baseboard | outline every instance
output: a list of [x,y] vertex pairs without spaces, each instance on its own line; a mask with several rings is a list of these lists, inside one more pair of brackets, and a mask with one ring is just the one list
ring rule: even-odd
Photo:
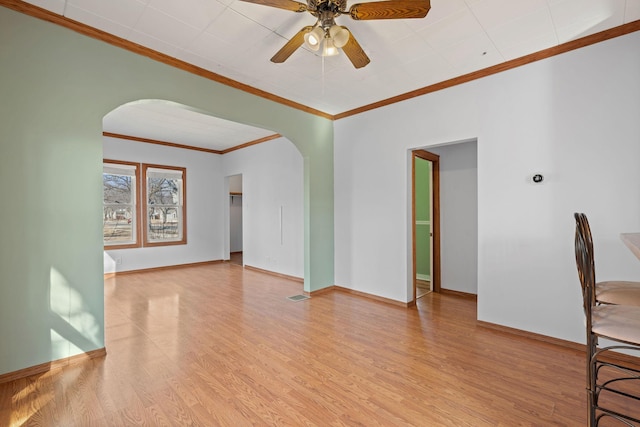
[[98,358],[106,356],[106,348],[104,348],[94,350],[77,355],[41,364],[0,375],[0,384],[13,381],[54,370],[77,364],[83,363],[91,359]]
[[478,320],[476,321],[478,326],[502,332],[520,336],[531,339],[572,349],[578,351],[585,351],[585,346],[581,344],[570,341],[552,337],[545,335],[519,329],[484,321]]
[[431,281],[431,276],[429,275],[420,274],[416,274],[416,278],[417,280],[426,281]]
[[216,264],[226,262],[223,260],[213,260],[209,261],[206,261],[191,263],[171,265],[140,269],[123,271],[111,272],[104,274],[104,279],[111,278],[120,275],[133,274],[145,272],[164,271],[164,270],[184,268],[193,267]]
[[389,304],[402,307],[409,307],[411,303],[406,303],[399,301],[371,294],[364,292],[342,287],[335,285],[329,288],[333,290],[358,296],[370,299]]
[[309,292],[305,292],[306,295],[311,296],[317,296],[325,293],[332,292],[341,292],[350,294],[384,303],[396,306],[405,307],[410,307],[415,305],[415,301],[411,301],[407,303],[387,298],[364,292],[343,287],[337,285],[333,285],[321,289]]
[[295,281],[300,283],[304,283],[304,279],[299,277],[288,275],[259,268],[248,265],[245,265],[244,268],[247,269],[258,272],[290,280]]
[[336,287],[333,285],[327,287],[313,291],[309,292],[306,292],[305,290],[304,294],[308,296],[318,296],[327,293],[336,291]]
[[[555,345],[577,351],[586,355],[587,350],[586,345],[545,335],[492,323],[478,320],[476,325],[486,328],[535,340]],[[627,364],[636,367],[640,366],[640,357],[619,353],[610,353],[601,359],[603,360],[618,364]]]
[[477,301],[477,294],[470,293],[454,290],[441,288],[439,292],[440,293],[442,294],[454,296],[462,298],[471,299]]

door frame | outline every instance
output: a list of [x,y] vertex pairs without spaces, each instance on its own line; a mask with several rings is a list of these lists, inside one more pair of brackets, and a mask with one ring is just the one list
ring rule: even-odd
[[[242,196],[244,189],[244,176],[242,172],[236,174],[230,175],[224,177],[224,193],[223,195],[224,199],[223,206],[225,206],[224,213],[224,242],[223,259],[227,261],[231,259],[231,206],[232,200],[230,197],[239,195],[242,201]],[[240,182],[241,186],[239,194],[231,191],[231,179],[236,176],[240,176]],[[242,248],[244,253],[245,245],[244,210],[242,213]],[[244,208],[244,204],[242,204],[242,208]]]
[[413,286],[412,303],[416,302],[417,287],[416,276],[417,272],[416,257],[416,198],[415,181],[416,177],[415,164],[416,157],[432,162],[432,198],[431,202],[432,210],[431,226],[432,238],[432,247],[431,284],[433,292],[440,292],[441,288],[441,268],[440,239],[440,194],[439,161],[439,155],[420,149],[412,151],[411,165],[412,171],[411,187],[412,201],[411,207],[412,211],[412,232],[411,236],[412,244],[412,278]]

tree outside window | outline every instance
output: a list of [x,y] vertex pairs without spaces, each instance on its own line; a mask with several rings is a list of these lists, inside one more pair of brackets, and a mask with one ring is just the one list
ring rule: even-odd
[[[153,165],[111,160],[103,160],[103,239],[106,250],[165,245],[186,244],[186,169],[180,167]],[[143,178],[139,179],[141,169]],[[144,194],[139,191],[141,186]],[[139,238],[142,231],[143,239]],[[142,209],[139,203],[141,199]]]
[[186,243],[185,196],[185,188],[186,172],[185,168],[153,165],[143,165],[143,171],[145,178],[145,219],[146,223],[145,230],[145,245],[148,246]]
[[138,229],[137,198],[137,191],[139,171],[138,165],[134,163],[105,160],[103,167],[103,241],[106,248],[113,249],[139,247]]

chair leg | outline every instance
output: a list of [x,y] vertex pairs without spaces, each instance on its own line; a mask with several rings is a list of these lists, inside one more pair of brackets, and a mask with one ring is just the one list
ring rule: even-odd
[[597,338],[590,331],[587,335],[587,392],[588,396],[587,398],[588,408],[588,427],[597,427],[596,413],[598,393],[597,392],[597,354],[596,356],[597,348]]
[[588,427],[596,427],[597,425],[595,406],[594,399],[595,401],[594,391],[590,390],[587,390],[588,412]]

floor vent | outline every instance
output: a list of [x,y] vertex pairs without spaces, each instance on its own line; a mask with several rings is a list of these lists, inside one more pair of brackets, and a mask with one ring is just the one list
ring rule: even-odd
[[290,296],[286,298],[288,299],[295,302],[304,300],[309,299],[309,297],[305,295],[293,295],[295,296]]

